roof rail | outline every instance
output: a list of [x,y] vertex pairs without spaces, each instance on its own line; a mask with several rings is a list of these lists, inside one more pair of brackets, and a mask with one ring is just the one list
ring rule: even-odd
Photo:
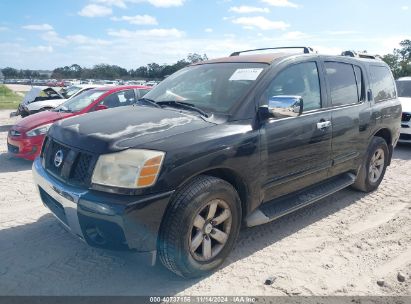
[[271,50],[290,49],[303,49],[303,53],[307,54],[311,53],[315,53],[315,51],[310,47],[298,47],[292,46],[294,47],[283,47],[267,48],[263,48],[247,50],[234,52],[230,55],[230,57],[234,56],[238,56],[242,53],[257,51]]
[[377,55],[371,55],[367,53],[361,53],[353,51],[347,50],[349,51],[344,51],[340,54],[343,56],[355,57],[360,58],[375,59],[379,59],[379,56]]

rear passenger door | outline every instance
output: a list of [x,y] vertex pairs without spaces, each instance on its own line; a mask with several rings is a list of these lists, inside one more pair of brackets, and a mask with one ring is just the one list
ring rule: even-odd
[[357,169],[362,158],[362,153],[366,150],[371,111],[370,104],[366,99],[366,77],[364,68],[359,65],[350,62],[325,60],[323,65],[326,78],[329,104],[331,110],[332,130],[332,160],[333,164],[330,170],[330,176],[334,176],[348,171]]

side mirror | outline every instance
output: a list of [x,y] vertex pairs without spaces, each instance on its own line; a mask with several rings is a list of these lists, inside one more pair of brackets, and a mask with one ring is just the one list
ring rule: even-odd
[[109,108],[105,105],[100,104],[95,107],[95,111],[98,111],[107,109]]
[[303,100],[301,96],[287,96],[273,96],[269,99],[268,104],[263,111],[264,112],[270,116],[268,117],[279,118],[296,117],[301,115],[303,111]]

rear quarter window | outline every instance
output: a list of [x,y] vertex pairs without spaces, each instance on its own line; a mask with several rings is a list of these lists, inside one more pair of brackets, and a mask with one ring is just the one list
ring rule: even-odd
[[373,94],[375,102],[379,102],[391,99],[396,98],[396,93],[394,80],[392,76],[391,72],[388,67],[382,66],[370,66],[370,70]]

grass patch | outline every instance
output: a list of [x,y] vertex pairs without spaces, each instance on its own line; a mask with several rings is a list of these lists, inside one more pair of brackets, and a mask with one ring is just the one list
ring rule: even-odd
[[21,96],[8,88],[4,85],[0,85],[0,109],[17,109],[18,105],[19,105],[23,98],[23,96]]

